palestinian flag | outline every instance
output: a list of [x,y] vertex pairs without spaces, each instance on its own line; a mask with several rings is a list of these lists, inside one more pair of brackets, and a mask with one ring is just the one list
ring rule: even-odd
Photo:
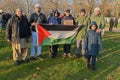
[[48,36],[52,35],[39,24],[36,26],[37,36],[37,43],[38,47],[47,37],[48,39]]
[[38,25],[37,28],[36,27],[38,34],[37,32],[38,38],[38,44],[36,45],[41,45],[39,44],[45,45],[49,45],[64,44],[68,44],[72,43],[73,39],[75,38],[80,27],[78,27],[71,25],[54,25],[44,24],[40,24],[42,25]]

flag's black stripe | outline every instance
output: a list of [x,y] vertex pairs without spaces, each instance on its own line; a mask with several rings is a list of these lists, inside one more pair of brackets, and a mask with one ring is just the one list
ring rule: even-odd
[[54,25],[44,24],[40,24],[41,26],[47,30],[52,31],[72,31],[77,27],[74,25]]

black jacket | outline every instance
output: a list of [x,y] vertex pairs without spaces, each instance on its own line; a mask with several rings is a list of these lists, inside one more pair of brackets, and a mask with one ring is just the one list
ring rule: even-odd
[[[9,19],[8,23],[7,23],[7,28],[6,28],[6,38],[9,39],[14,43],[15,42],[16,43],[16,42],[19,42],[21,38],[20,36],[22,36],[22,38],[26,38],[26,39],[30,37],[31,34],[29,25],[28,25],[28,21],[27,18],[25,16],[22,16],[21,19],[19,17],[17,17],[17,15],[15,15],[13,17]],[[23,30],[24,35],[23,34],[21,34],[22,31],[19,30]],[[22,25],[20,26],[20,23],[22,21]],[[22,29],[19,28],[22,27]],[[24,29],[24,30],[23,29]]]
[[65,20],[73,20],[73,24],[75,25],[75,20],[72,16],[71,14],[68,16],[65,15],[62,20],[62,25],[64,21]]
[[[47,21],[46,16],[42,13],[41,13],[38,15],[37,13],[33,13],[33,15],[32,13],[29,20],[29,24],[33,24],[31,23],[35,22],[40,24],[47,23]],[[32,26],[32,31],[36,31],[35,26]]]

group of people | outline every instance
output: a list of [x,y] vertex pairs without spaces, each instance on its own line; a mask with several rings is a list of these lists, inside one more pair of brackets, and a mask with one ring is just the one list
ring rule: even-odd
[[109,22],[109,27],[110,25],[109,30],[110,31],[114,30],[112,29],[114,28],[112,27],[117,28],[118,24],[118,18],[115,18],[115,21],[112,17]]
[[[71,25],[77,25],[81,26],[81,28],[76,37],[76,57],[79,58],[86,55],[87,63],[87,67],[90,68],[92,64],[92,69],[95,70],[96,58],[100,50],[102,50],[102,43],[101,39],[102,37],[102,33],[104,29],[105,25],[105,21],[103,16],[99,7],[96,7],[94,10],[94,14],[90,17],[86,15],[86,11],[85,9],[81,9],[80,12],[80,16],[75,19],[70,13],[70,9],[66,9],[64,14],[61,18],[60,12],[57,9],[53,10],[52,11],[49,18],[48,17],[48,21],[46,17],[42,12],[41,14],[41,8],[39,4],[36,4],[35,7],[35,11],[34,13],[30,15],[29,19],[22,15],[22,9],[20,8],[16,9],[16,15],[12,16],[9,20],[7,24],[6,33],[7,42],[11,43],[12,44],[13,56],[13,60],[14,60],[16,65],[20,65],[22,62],[26,62],[27,59],[26,58],[28,54],[28,51],[27,46],[30,36],[32,36],[31,42],[30,57],[30,61],[34,61],[36,58],[37,57],[37,59],[43,60],[44,58],[41,54],[42,50],[42,46],[36,46],[37,42],[37,38],[36,25],[38,24],[42,24],[46,23],[51,25],[54,24],[65,24],[64,22],[65,20],[69,20],[72,21]],[[50,56],[51,58],[55,58],[56,57],[58,53],[58,49],[59,45],[51,45],[50,47],[49,45],[50,51]],[[64,44],[63,47],[64,52],[63,57],[72,57],[70,50],[71,50],[71,44]],[[92,63],[90,62],[91,60],[92,57]],[[36,53],[36,48],[37,48],[37,52]],[[34,54],[37,53],[37,56]]]
[[11,17],[11,14],[4,12],[1,8],[0,10],[0,30],[1,32],[2,28],[5,28],[8,21]]

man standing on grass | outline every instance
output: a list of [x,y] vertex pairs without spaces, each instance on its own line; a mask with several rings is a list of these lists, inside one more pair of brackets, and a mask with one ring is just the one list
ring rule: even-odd
[[27,43],[29,36],[30,38],[31,32],[30,34],[30,29],[28,25],[28,21],[26,17],[22,15],[22,9],[18,8],[17,10],[16,8],[16,14],[11,18],[9,20],[7,24],[6,33],[7,42],[12,43],[13,57],[14,62],[15,60],[15,65],[19,65],[22,63],[20,62],[25,62],[27,55],[28,51],[27,53],[27,45],[28,41]]
[[41,45],[39,46],[37,46],[37,35],[36,28],[35,28],[37,24],[46,23],[47,23],[47,21],[46,16],[42,13],[41,12],[41,8],[39,4],[36,4],[35,7],[35,12],[32,14],[31,14],[29,22],[31,24],[32,30],[32,39],[31,48],[30,57],[30,61],[36,60],[35,59],[35,47],[37,47],[37,58],[41,60],[43,60],[43,58],[41,54]]
[[81,26],[81,29],[78,33],[76,38],[77,48],[76,53],[76,57],[79,58],[80,56],[84,56],[85,58],[85,52],[83,48],[84,48],[84,39],[88,29],[88,27],[90,24],[90,19],[86,14],[86,13],[85,9],[81,9],[80,14],[79,18],[78,16],[76,20],[78,26]]
[[109,26],[109,31],[112,31],[113,30],[114,22],[113,18],[111,18],[109,24],[110,28]]
[[118,26],[118,18],[115,18],[114,25],[115,28],[119,27]]
[[104,17],[101,13],[101,9],[98,7],[97,6],[94,10],[94,14],[90,17],[92,23],[93,22],[95,21],[96,22],[98,27],[96,31],[97,33],[101,33],[102,36],[104,33],[105,21]]

